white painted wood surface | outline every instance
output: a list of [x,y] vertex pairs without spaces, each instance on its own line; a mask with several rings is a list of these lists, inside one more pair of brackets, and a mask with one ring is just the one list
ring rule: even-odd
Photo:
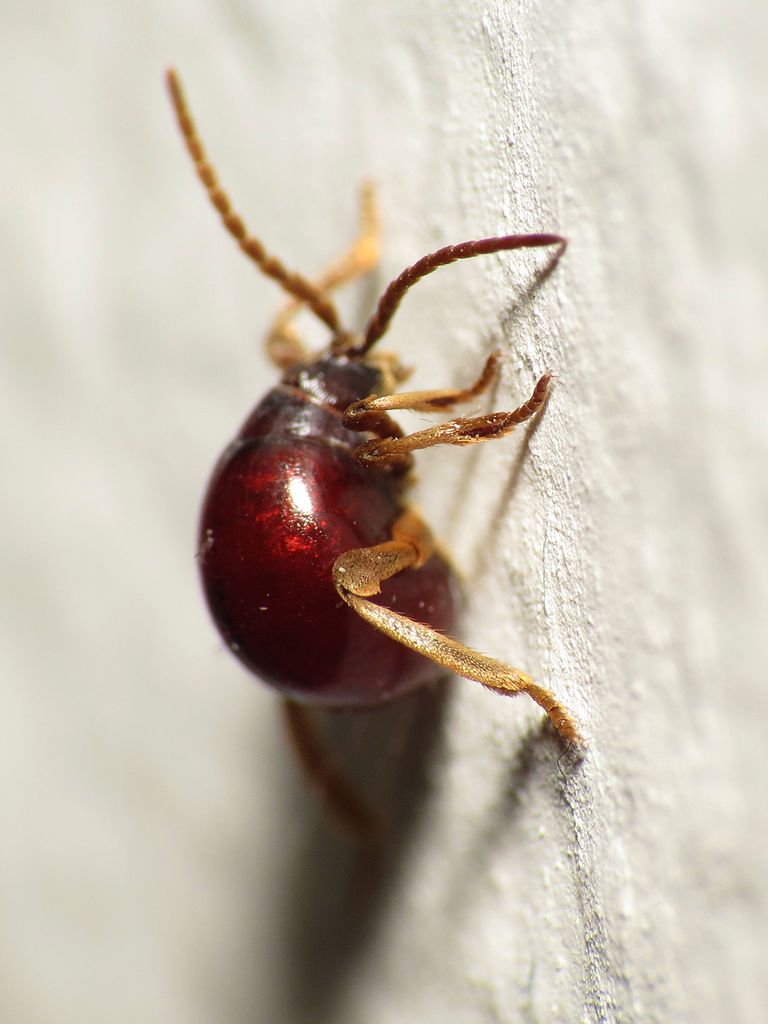
[[[616,1021],[755,1022],[766,1005],[766,611],[768,607],[768,423],[765,10],[758,5],[644,5],[459,3],[87,4],[4,10],[0,129],[3,174],[2,521],[0,1019],[18,1024],[161,1021],[165,1024],[362,1024]],[[505,230],[563,230],[572,244],[557,273],[528,299],[536,256],[493,257],[443,271],[406,300],[388,342],[415,363],[417,387],[468,381],[493,345],[507,354],[496,404],[516,403],[545,367],[558,374],[557,390],[536,430],[481,452],[424,454],[419,498],[468,577],[465,639],[522,666],[567,698],[591,738],[590,756],[579,766],[562,761],[535,708],[456,684],[431,781],[408,835],[393,847],[370,904],[354,903],[360,874],[300,788],[281,740],[274,701],[221,652],[201,604],[192,554],[199,493],[217,453],[271,377],[256,343],[279,296],[255,275],[217,226],[183,157],[160,85],[163,66],[177,62],[222,175],[249,221],[286,260],[311,272],[353,233],[355,184],[367,173],[377,178],[387,234],[379,287],[410,260],[445,242]],[[351,292],[345,308],[362,316],[375,286]]]

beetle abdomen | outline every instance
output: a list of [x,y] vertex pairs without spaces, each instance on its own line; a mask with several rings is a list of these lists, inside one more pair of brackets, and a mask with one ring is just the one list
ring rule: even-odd
[[[332,584],[331,569],[336,558],[346,550],[388,541],[391,525],[402,509],[396,485],[386,475],[362,468],[342,439],[279,430],[277,435],[264,428],[269,395],[247,420],[240,438],[225,452],[210,482],[202,513],[199,556],[203,584],[210,610],[228,646],[248,668],[289,697],[327,705],[371,705],[400,695],[440,675],[437,666],[373,629],[343,602]],[[406,571],[383,584],[381,603],[440,630],[450,630],[455,619],[456,597],[451,571],[441,556],[433,556],[423,569]],[[326,411],[303,398],[309,407],[305,420]]]

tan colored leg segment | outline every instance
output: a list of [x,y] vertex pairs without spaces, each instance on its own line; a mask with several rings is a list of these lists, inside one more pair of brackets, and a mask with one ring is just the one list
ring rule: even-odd
[[497,350],[489,356],[477,381],[468,388],[460,389],[425,390],[369,397],[351,404],[344,412],[344,424],[348,429],[378,432],[375,425],[380,422],[377,413],[396,411],[435,412],[450,410],[453,406],[470,400],[480,395],[490,386],[497,375],[501,352]]
[[368,597],[378,594],[382,582],[409,567],[421,568],[432,555],[435,546],[429,529],[415,513],[407,511],[396,520],[392,528],[392,540],[369,548],[350,549],[337,558],[333,567],[333,582],[343,597],[347,593]]
[[[503,437],[536,414],[546,401],[551,379],[549,373],[540,377],[528,402],[509,412],[495,412],[473,417],[461,417],[406,436],[398,436],[393,429],[392,435],[365,441],[355,451],[356,457],[363,463],[388,462],[398,466],[414,451],[444,444],[463,446]],[[366,430],[387,435],[392,424],[385,410],[408,409],[427,411],[443,408],[476,394],[490,383],[496,365],[489,360],[477,384],[465,392],[420,392],[366,399],[351,406],[344,412],[344,424],[351,429]],[[490,378],[484,382],[487,373]]]
[[525,673],[477,651],[420,623],[366,599],[380,592],[380,583],[405,568],[422,566],[431,552],[431,539],[428,531],[413,513],[407,513],[396,522],[399,539],[366,549],[355,549],[340,555],[333,567],[333,579],[338,593],[359,615],[373,626],[396,641],[424,656],[451,672],[477,682],[503,696],[525,692],[546,711],[561,737],[568,742],[582,743],[575,720],[550,691],[538,685]]
[[[372,182],[364,181],[360,189],[360,232],[352,246],[322,272],[312,283],[319,292],[325,293],[367,273],[378,264],[380,252],[380,221]],[[305,303],[301,298],[294,298],[277,314],[266,336],[267,354],[276,365],[284,368],[306,359],[307,355],[298,333],[292,321]]]

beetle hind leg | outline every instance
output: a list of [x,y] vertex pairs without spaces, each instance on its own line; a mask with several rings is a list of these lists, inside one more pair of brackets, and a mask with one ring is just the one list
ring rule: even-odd
[[368,600],[380,592],[380,583],[406,568],[418,568],[425,564],[433,550],[433,543],[428,529],[413,512],[406,512],[394,523],[391,541],[371,547],[347,551],[336,560],[333,569],[334,584],[341,597],[357,614],[381,632],[453,673],[478,682],[499,694],[509,696],[523,692],[528,694],[548,715],[561,738],[566,742],[583,743],[575,719],[551,692],[535,683],[531,677],[522,671],[481,653],[427,626]]
[[318,791],[321,800],[329,815],[340,831],[353,840],[364,842],[375,837],[380,823],[361,795],[348,780],[340,767],[336,762],[327,738],[322,734],[316,715],[309,707],[291,700],[285,700],[282,705],[287,734],[302,771],[313,788]]

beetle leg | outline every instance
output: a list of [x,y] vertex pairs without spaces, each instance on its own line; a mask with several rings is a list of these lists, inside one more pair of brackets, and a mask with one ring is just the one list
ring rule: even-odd
[[500,411],[474,416],[457,418],[405,436],[390,435],[386,424],[393,424],[386,413],[390,410],[436,411],[475,396],[487,387],[495,373],[498,356],[495,352],[488,360],[480,377],[474,386],[463,391],[418,392],[367,398],[348,407],[343,416],[344,425],[351,429],[366,430],[380,434],[379,438],[362,442],[355,450],[355,455],[362,464],[379,463],[399,464],[414,451],[442,444],[464,446],[503,437],[536,414],[546,402],[552,375],[546,373],[538,381],[529,399],[519,407],[509,412]]
[[368,548],[348,550],[336,560],[333,569],[333,578],[337,591],[347,604],[371,625],[396,641],[424,656],[451,672],[477,682],[503,696],[525,692],[546,711],[560,736],[567,742],[582,743],[575,720],[551,692],[536,684],[528,674],[485,655],[425,625],[367,599],[380,592],[380,583],[408,567],[418,568],[425,563],[432,551],[432,541],[428,530],[412,512],[407,512],[395,522],[391,541]]
[[340,830],[350,837],[361,841],[370,838],[376,830],[376,822],[373,813],[335,762],[330,746],[319,727],[316,713],[306,706],[291,700],[284,700],[283,708],[287,733],[299,763],[309,783],[319,792],[321,799],[329,814]]
[[371,414],[394,411],[435,412],[450,410],[454,405],[466,402],[478,396],[488,389],[496,377],[501,356],[500,350],[496,350],[489,356],[477,381],[468,388],[460,389],[425,390],[377,396],[373,395],[349,405],[344,413],[344,424],[348,429],[374,432],[386,436],[393,436],[389,428],[382,431],[375,426],[384,419]]
[[[360,228],[359,235],[350,248],[326,268],[312,283],[319,292],[325,293],[369,272],[378,263],[380,251],[380,224],[373,183],[365,180],[360,186]],[[308,358],[292,321],[304,304],[301,298],[292,298],[276,316],[266,336],[266,351],[273,363],[283,369]]]
[[350,549],[336,559],[333,569],[334,583],[344,598],[347,592],[366,598],[380,593],[380,583],[406,569],[422,567],[434,552],[434,543],[429,529],[413,511],[406,511],[396,520],[391,529],[392,540],[366,548]]

